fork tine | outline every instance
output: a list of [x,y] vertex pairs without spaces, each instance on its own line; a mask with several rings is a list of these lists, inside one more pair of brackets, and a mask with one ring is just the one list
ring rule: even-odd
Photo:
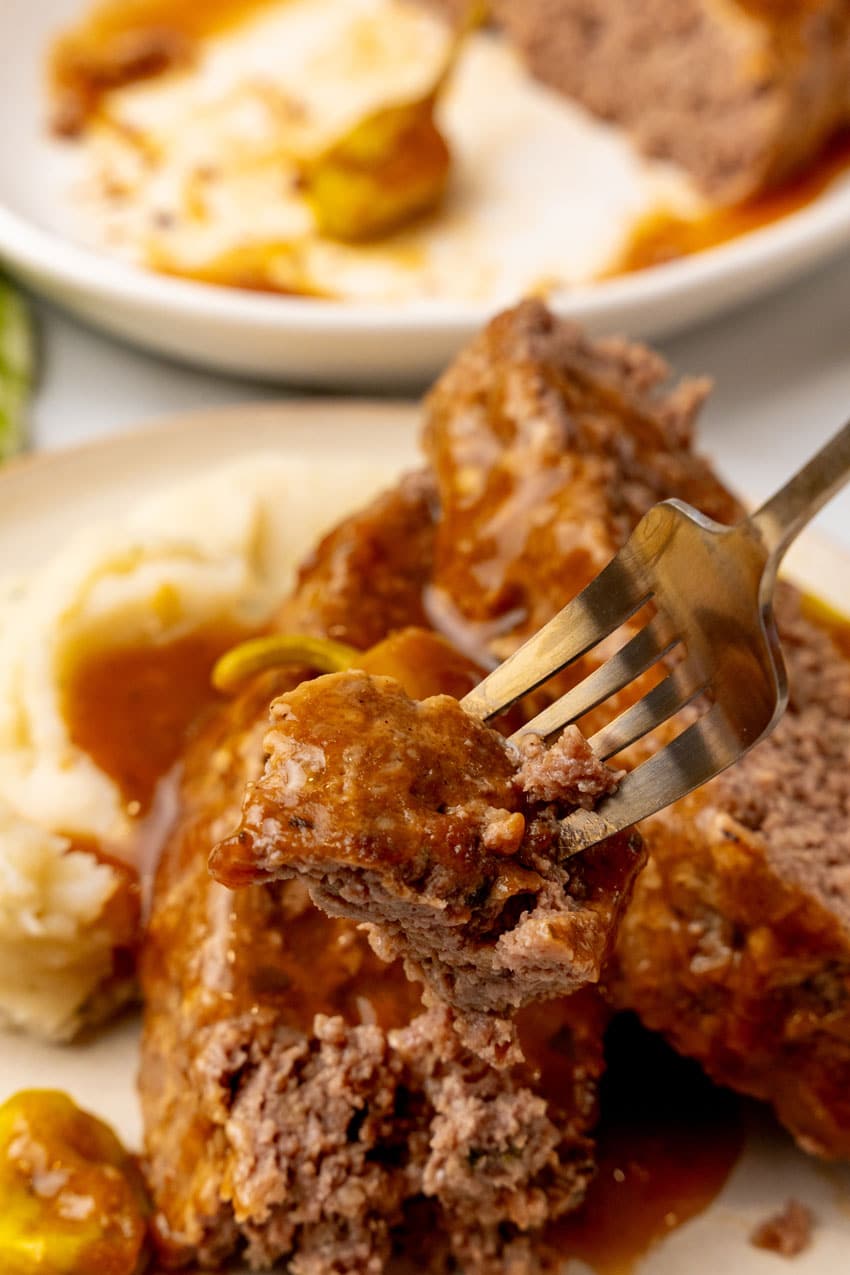
[[607,760],[665,722],[697,697],[708,686],[708,679],[686,660],[654,688],[589,739],[590,746],[601,760]]
[[594,811],[577,810],[562,820],[562,851],[568,855],[578,853],[603,839],[632,825],[680,799],[718,774],[739,758],[745,750],[717,704],[706,714],[665,747],[626,776],[615,793],[601,802]]
[[486,720],[500,713],[584,654],[638,611],[651,595],[636,557],[627,544],[583,591],[461,701],[463,707],[472,714]]
[[514,741],[526,734],[536,734],[545,738],[578,719],[590,710],[620,691],[637,677],[651,667],[677,644],[678,640],[669,621],[659,613],[615,654],[513,735]]

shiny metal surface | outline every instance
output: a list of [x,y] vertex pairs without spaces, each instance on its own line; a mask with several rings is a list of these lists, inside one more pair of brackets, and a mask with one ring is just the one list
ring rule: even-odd
[[735,762],[774,727],[787,705],[788,687],[772,606],[777,571],[786,549],[810,519],[850,479],[850,421],[823,449],[751,517],[732,528],[715,523],[681,501],[667,501],[651,509],[610,564],[567,606],[461,702],[468,712],[489,720],[575,662],[645,607],[654,612],[645,625],[615,654],[516,733],[550,737],[621,690],[661,660],[676,656],[662,682],[588,740],[596,753],[606,760],[663,725],[689,704],[694,721],[626,776],[617,791],[591,812],[577,810],[563,822],[565,846],[573,854],[673,803]]

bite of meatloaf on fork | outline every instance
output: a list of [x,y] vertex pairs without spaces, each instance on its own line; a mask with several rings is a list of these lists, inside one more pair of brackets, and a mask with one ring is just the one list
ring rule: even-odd
[[464,711],[454,698],[444,695],[416,702],[395,680],[352,669],[303,684],[273,702],[263,775],[247,789],[240,829],[214,849],[210,865],[217,880],[232,887],[297,877],[305,882],[315,903],[331,914],[366,922],[375,948],[384,959],[405,958],[409,975],[424,980],[434,998],[465,1015],[507,1015],[532,1001],[566,995],[598,981],[643,855],[637,837],[623,834],[571,859],[561,841],[561,818],[579,806],[591,809],[599,798],[617,789],[617,774],[597,760],[575,727],[547,747],[534,735],[518,746]]

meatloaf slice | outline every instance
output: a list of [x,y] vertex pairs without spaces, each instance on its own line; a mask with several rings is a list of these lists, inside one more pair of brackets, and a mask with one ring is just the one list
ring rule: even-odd
[[[492,12],[537,78],[588,107],[595,114],[624,126],[647,154],[674,161],[689,171],[709,196],[723,202],[738,202],[784,179],[812,159],[834,131],[850,120],[850,3],[846,0],[628,0],[493,0]],[[454,20],[461,8],[459,0],[438,0]]]
[[[461,1046],[446,1010],[421,1013],[421,988],[376,957],[353,922],[330,919],[313,907],[299,881],[229,892],[210,878],[206,865],[211,846],[237,824],[245,784],[261,774],[269,702],[302,675],[289,671],[259,679],[212,717],[184,757],[179,814],[157,874],[142,971],[145,1011],[140,1077],[147,1171],[155,1206],[155,1231],[162,1265],[216,1267],[238,1253],[260,1268],[282,1261],[297,1275],[380,1275],[395,1248],[406,1244],[434,1275],[462,1268],[474,1275],[536,1272],[535,1227],[579,1203],[592,1169],[591,1145],[606,1012],[598,997],[587,993],[549,1005],[542,1019],[533,1007],[518,1018],[525,1065],[498,1072]],[[377,642],[391,626],[416,620],[430,561],[431,504],[427,485],[412,479],[348,522],[327,539],[278,618],[283,632],[297,627],[321,636],[325,620],[343,642]],[[430,675],[434,693],[442,677],[436,655],[415,669],[420,685]],[[376,591],[364,598],[362,563],[371,563]],[[460,675],[456,657],[445,662],[452,682]],[[401,661],[401,642],[389,649]]]
[[396,680],[353,669],[303,684],[273,702],[263,775],[247,790],[240,829],[213,850],[212,875],[230,887],[297,876],[306,882],[314,902],[331,914],[369,923],[374,948],[386,960],[405,957],[409,976],[424,979],[437,999],[466,1014],[507,1014],[532,1001],[567,995],[598,979],[620,915],[643,857],[637,839],[622,835],[570,860],[561,840],[561,818],[579,805],[589,807],[616,788],[617,775],[597,760],[577,730],[566,731],[548,750],[532,736],[522,750],[464,711],[455,699],[445,695],[416,702]]
[[437,478],[440,514],[437,526],[434,572],[428,594],[430,620],[482,664],[503,659],[540,628],[607,564],[642,516],[658,501],[678,495],[722,522],[735,522],[743,510],[692,447],[693,422],[710,386],[704,381],[686,381],[671,387],[666,363],[647,347],[617,339],[592,341],[574,324],[556,319],[539,301],[528,301],[496,318],[459,356],[425,400],[425,449]]
[[791,687],[790,708],[772,736],[706,788],[643,826],[652,854],[621,931],[611,988],[618,1004],[636,1009],[648,1026],[663,1032],[678,1049],[698,1059],[714,1079],[770,1102],[805,1149],[833,1157],[850,1158],[850,687],[850,661],[824,631],[801,614],[799,595],[786,591],[778,616]]
[[[768,1101],[805,1147],[833,1156],[850,1156],[850,860],[847,758],[850,753],[850,661],[823,629],[803,616],[799,594],[785,592],[777,615],[791,677],[791,707],[772,737],[706,790],[641,828],[650,856],[622,925],[614,992],[618,1004],[635,1008],[649,1027],[663,1030],[677,1048],[699,1059],[716,1079]],[[504,656],[559,609],[615,551],[653,500],[679,495],[722,522],[739,517],[741,508],[691,448],[692,421],[704,389],[694,385],[663,393],[664,365],[641,346],[586,341],[571,325],[557,321],[535,302],[500,317],[470,346],[438,384],[428,403],[428,448],[437,469],[443,515],[438,530],[431,610],[471,652]]]
[[407,1213],[421,1201],[430,1205],[429,1227],[444,1238],[446,1263],[478,1253],[470,1272],[501,1273],[505,1247],[523,1250],[527,1270],[535,1270],[528,1233],[579,1203],[592,1171],[592,1148],[585,1134],[594,1117],[594,1080],[601,1069],[602,1012],[597,1004],[553,1005],[543,1041],[558,1037],[560,1093],[546,1095],[535,1072],[537,1036],[530,1031],[527,1066],[498,1072],[460,1045],[447,1011],[420,1012],[417,987],[376,957],[351,922],[330,920],[314,909],[299,882],[249,889],[235,896],[209,879],[205,859],[218,823],[234,818],[245,777],[260,766],[268,690],[261,685],[210,722],[186,757],[182,818],[169,845],[158,883],[143,974],[146,1005],[141,1074],[148,1174],[156,1206],[155,1232],[162,1264],[216,1266],[238,1252],[260,1270],[283,1260],[296,1275],[378,1275],[412,1224]]

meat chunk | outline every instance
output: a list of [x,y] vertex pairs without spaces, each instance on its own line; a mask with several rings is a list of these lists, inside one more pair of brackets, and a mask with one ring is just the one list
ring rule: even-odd
[[263,776],[246,792],[241,829],[214,849],[211,864],[214,876],[231,887],[298,876],[306,882],[314,902],[331,914],[370,923],[373,946],[386,960],[404,956],[410,976],[424,979],[438,999],[467,1014],[506,1014],[534,1000],[566,995],[599,978],[617,922],[643,858],[637,839],[623,835],[570,860],[560,840],[560,818],[579,805],[589,805],[616,788],[617,775],[597,761],[575,728],[546,750],[535,736],[525,752],[467,713],[448,695],[415,702],[395,680],[352,670],[304,684],[273,702]]
[[[161,1264],[215,1266],[240,1253],[258,1268],[285,1261],[296,1275],[379,1275],[394,1251],[407,1243],[419,1261],[427,1249],[434,1275],[462,1267],[473,1275],[503,1275],[514,1258],[529,1274],[537,1270],[533,1228],[578,1204],[593,1168],[591,1147],[606,1009],[588,992],[518,1016],[525,1065],[498,1072],[461,1045],[447,1010],[422,1011],[421,987],[376,957],[353,922],[330,919],[313,907],[301,882],[251,887],[234,894],[212,881],[206,867],[211,847],[237,824],[245,785],[260,776],[270,699],[295,685],[302,673],[287,671],[262,677],[208,721],[185,756],[178,817],[158,872],[142,971],[145,1013],[140,1079],[147,1164]],[[375,643],[389,628],[419,619],[423,580],[430,568],[431,503],[418,479],[387,495],[328,537],[279,617],[280,628],[322,634],[327,623],[341,641]],[[418,692],[428,694],[463,681],[463,662],[435,638],[426,658],[424,634],[411,641],[401,634],[384,644],[384,654],[400,672],[404,653],[414,661]],[[372,564],[375,593],[365,595],[362,563]]]
[[[710,196],[724,202],[742,201],[789,176],[817,154],[831,134],[850,120],[850,5],[846,0],[633,0],[628,4],[607,0],[493,0],[493,13],[536,77],[605,118],[625,127],[645,152],[683,165]],[[459,0],[438,0],[455,21],[461,9]]]
[[[767,1101],[804,1147],[827,1156],[850,1156],[850,855],[846,761],[850,747],[850,662],[822,626],[805,619],[799,594],[785,591],[777,614],[791,679],[791,706],[775,734],[714,784],[640,828],[650,855],[622,924],[610,986],[617,1005],[636,1010],[648,1027],[662,1031],[677,1049],[698,1059],[716,1080]],[[679,496],[723,523],[741,516],[740,506],[691,449],[692,422],[705,387],[690,385],[660,393],[665,367],[644,347],[586,340],[570,324],[558,322],[537,303],[528,303],[497,319],[460,357],[429,397],[427,441],[438,477],[443,515],[438,527],[431,613],[471,653],[504,657],[570,599],[620,546],[634,524],[656,499]],[[581,724],[591,731],[605,722],[598,709]]]
[[676,495],[720,521],[736,521],[743,511],[691,445],[694,418],[710,387],[703,381],[686,381],[670,389],[669,368],[648,348],[619,340],[589,341],[574,324],[556,319],[539,301],[529,301],[497,317],[454,362],[426,399],[425,448],[437,478],[440,507],[433,576],[428,592],[428,618],[482,664],[505,658],[593,579],[625,541],[638,520],[657,502]]
[[604,117],[624,125],[647,153],[677,162],[690,171],[708,194],[724,202],[738,202],[783,179],[813,157],[831,134],[850,118],[850,5],[847,0],[642,0],[625,6],[614,0],[501,0],[496,9],[510,36],[525,55],[534,74]]
[[811,1242],[814,1217],[810,1209],[795,1199],[789,1199],[780,1212],[768,1218],[757,1226],[751,1237],[751,1242],[755,1247],[764,1249],[785,1257],[795,1257],[806,1251]]
[[405,475],[394,489],[378,497],[353,520],[347,520],[329,532],[301,567],[297,589],[285,602],[277,623],[281,631],[299,631],[344,641],[363,651],[377,644],[389,633],[426,622],[422,598],[432,573],[436,504],[434,477],[427,471]]

